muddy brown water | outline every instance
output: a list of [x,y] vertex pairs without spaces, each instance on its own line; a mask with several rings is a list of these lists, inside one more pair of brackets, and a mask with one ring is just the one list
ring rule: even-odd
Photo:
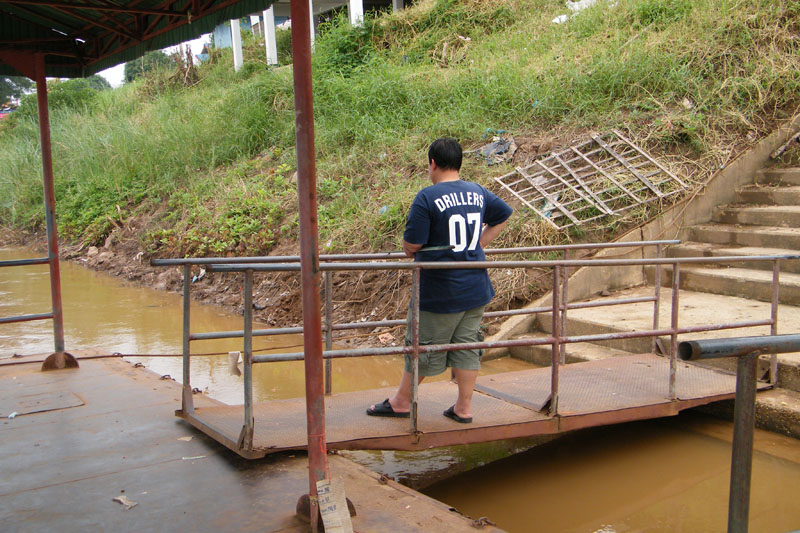
[[[416,452],[346,452],[348,457],[415,487],[473,517],[487,517],[509,532],[547,531],[586,532],[604,531],[691,532],[722,531],[726,529],[732,424],[694,414],[583,431],[550,441],[546,438],[489,443]],[[110,352],[145,354],[179,353],[181,349],[182,303],[180,295],[136,287],[71,263],[61,263],[66,349],[97,348]],[[755,443],[750,531],[778,532],[800,530],[800,442],[758,430]],[[48,312],[50,304],[47,266],[0,268],[0,316]],[[401,369],[400,357],[374,357],[333,361],[334,393],[395,385]],[[237,404],[242,402],[242,377],[230,375],[226,356],[192,357],[192,383],[220,401]],[[302,362],[259,364],[254,369],[254,395],[257,401],[303,396],[304,392]],[[0,356],[52,352],[52,325],[50,321],[0,325]],[[192,332],[242,329],[242,318],[213,305],[192,304]],[[254,349],[264,352],[300,351],[303,338],[295,335],[254,339]],[[131,357],[156,372],[181,379],[180,358]],[[229,339],[192,343],[193,353],[241,351],[242,340]],[[527,364],[506,358],[484,363],[484,374],[527,368]],[[0,248],[0,260],[34,257],[33,253],[15,248]]]

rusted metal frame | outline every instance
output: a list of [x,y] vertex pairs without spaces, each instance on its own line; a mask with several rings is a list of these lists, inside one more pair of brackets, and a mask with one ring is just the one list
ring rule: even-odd
[[[779,307],[780,267],[779,260],[775,260],[773,264],[772,289],[771,308],[771,318],[770,333],[774,336],[778,334],[778,313]],[[770,360],[769,383],[773,385],[777,385],[778,377],[778,366],[777,353],[774,352],[770,354]]]
[[[362,329],[373,329],[377,327],[392,327],[406,325],[408,321],[399,319],[395,320],[369,321],[340,324],[332,324],[331,329],[335,331]],[[654,297],[639,297],[625,299],[605,300],[600,302],[569,303],[567,309],[580,309],[649,302],[653,301]],[[191,333],[189,337],[191,341],[233,338],[241,338],[245,335],[243,330],[226,331],[199,333]],[[490,318],[535,314],[551,311],[551,307],[538,307],[514,310],[486,312],[483,317]],[[298,334],[303,334],[303,326],[295,327],[252,330],[253,337]],[[323,331],[328,332],[328,324],[323,327]]]
[[[325,310],[325,350],[330,351],[332,348],[333,319],[332,316],[333,312],[332,297],[332,271],[326,271],[324,276]],[[332,363],[330,359],[325,359],[325,394],[330,395],[332,391]]]
[[0,324],[4,324],[24,322],[40,320],[53,319],[53,312],[49,313],[34,314],[13,316],[11,317],[0,318]]
[[420,279],[421,269],[415,268],[412,272],[412,284],[411,307],[410,311],[411,315],[411,350],[412,367],[410,389],[410,426],[409,430],[412,435],[418,435],[418,398],[419,376],[419,355],[420,351],[419,336],[419,319]]
[[624,186],[620,183],[612,176],[606,172],[603,168],[597,165],[588,158],[578,151],[573,149],[577,155],[578,154],[581,157],[590,165],[600,174],[611,181],[613,183],[632,198],[636,203],[641,201],[630,191]]
[[[96,20],[67,9],[61,8],[54,8],[74,18],[85,22],[90,26],[95,26],[106,30],[118,35],[121,35],[133,40],[138,40],[138,38],[124,29],[119,27],[115,28],[104,23],[103,20],[108,20],[113,21],[118,24],[122,24],[120,21],[112,17],[105,16]],[[81,31],[88,31],[88,27],[84,27]],[[126,27],[123,24],[122,27]]]
[[186,414],[190,414],[194,412],[193,398],[192,394],[191,379],[190,352],[191,329],[190,322],[191,298],[191,265],[185,264],[183,270],[183,338],[182,347],[183,377],[182,400],[182,412]]
[[[73,33],[67,33],[70,32],[79,32],[80,30],[61,21],[57,20],[33,10],[20,6],[16,6],[16,9],[47,22],[53,25],[53,27],[48,27],[12,14],[16,19],[24,20],[26,24],[31,24],[47,31],[52,31],[54,27],[60,30],[58,31],[64,31],[61,29],[66,29],[67,37],[74,37]],[[88,37],[88,35],[80,32],[79,37]]]
[[[747,256],[744,260],[742,256],[694,257],[650,259],[594,259],[523,261],[481,261],[459,262],[454,261],[413,263],[409,262],[376,262],[354,263],[320,264],[318,268],[322,271],[331,270],[410,270],[418,267],[429,269],[470,269],[503,268],[553,267],[612,266],[631,266],[640,265],[686,263],[719,263],[772,261],[776,259],[800,259],[800,254],[789,254],[777,256]],[[249,264],[245,267],[235,264],[211,264],[208,269],[217,272],[239,272],[251,267],[254,271],[296,271],[300,268],[295,264],[256,264]]]
[[678,182],[682,188],[686,189],[686,185],[675,175],[662,165],[656,160],[651,157],[637,146],[620,133],[618,130],[614,129],[612,130],[617,137],[626,143],[643,156],[648,159],[654,164],[667,174],[674,180]]
[[534,186],[542,197],[552,204],[554,208],[556,208],[562,212],[566,216],[575,223],[579,222],[572,214],[572,213],[553,197],[541,186],[531,179],[525,171],[520,168],[516,169]]
[[604,141],[600,137],[594,136],[593,138],[610,153],[613,157],[617,159],[632,173],[641,181],[650,188],[653,193],[660,197],[662,194],[656,187],[645,178],[635,169],[621,156],[615,151]]
[[[496,255],[545,252],[554,252],[568,250],[592,250],[649,246],[679,244],[679,239],[659,240],[597,243],[588,243],[509,248],[491,248],[484,251],[486,255]],[[299,262],[301,256],[250,256],[252,257],[196,258],[184,258],[152,259],[149,263],[153,266],[175,266],[184,265],[233,264]],[[381,253],[346,254],[323,254],[319,256],[320,262],[331,262],[343,260],[382,259],[401,259],[407,256],[402,252],[383,252]]]
[[244,326],[243,360],[244,402],[244,421],[237,444],[239,450],[252,450],[253,446],[254,425],[253,404],[252,369],[252,359],[253,355],[252,342],[252,314],[252,302],[253,270],[246,270],[244,277],[244,288],[243,292],[244,302],[243,316]]
[[45,73],[45,56],[37,53],[34,57],[35,80],[36,84],[43,172],[43,190],[48,248],[48,259],[54,334],[54,347],[59,367],[63,361],[65,348],[64,337],[62,300],[60,276],[59,253],[55,207],[54,178],[52,158],[49,115],[47,89]]
[[26,259],[16,260],[10,260],[0,261],[0,267],[8,267],[23,266],[45,264],[49,264],[49,257],[43,257],[41,258]]
[[[502,181],[496,180],[514,196],[518,197],[527,207],[531,209],[542,219],[548,222],[554,227],[558,230],[558,226],[535,207],[532,203],[521,197],[516,194],[516,192]],[[518,167],[517,171],[521,170]],[[524,175],[521,171],[520,174]]]
[[612,214],[614,213],[594,192],[587,184],[569,165],[556,155],[556,159],[569,173],[572,177],[591,197],[600,208],[608,214]]
[[[551,175],[557,179],[562,185],[570,189],[584,201],[590,205],[594,205],[591,199],[584,194],[581,190],[576,187],[566,179],[540,161],[535,162],[544,169]],[[578,219],[574,217],[571,211],[567,209],[564,204],[559,203],[560,208],[564,214],[568,216],[573,222],[578,223]],[[555,199],[549,195],[547,197],[548,201],[552,201]],[[571,202],[573,204],[578,202],[577,198]]]
[[671,328],[672,332],[670,336],[671,340],[670,355],[669,390],[669,397],[671,401],[677,400],[676,387],[677,353],[678,347],[677,339],[679,323],[678,322],[680,275],[680,263],[673,263],[672,281],[671,318]]
[[[655,294],[653,299],[654,303],[653,318],[653,330],[657,330],[659,327],[659,319],[661,298],[660,296],[662,280],[662,265],[659,264],[655,266],[655,273],[654,286]],[[663,246],[659,243],[656,247],[656,258],[661,259],[663,255]],[[651,350],[653,353],[657,353],[657,346],[658,338],[653,336]]]
[[316,482],[331,478],[327,458],[323,358],[320,306],[320,272],[317,219],[316,160],[310,34],[311,16],[309,2],[293,1],[290,6],[292,25],[293,84],[295,99],[295,126],[298,187],[301,265],[305,381],[309,469],[309,516],[312,532],[317,533],[318,527],[319,505]]
[[90,11],[132,13],[164,15],[186,16],[185,13],[176,12],[165,10],[142,8],[130,8],[122,6],[105,4],[104,5],[92,4],[83,4],[68,2],[62,2],[51,0],[7,0],[10,4],[15,5],[19,4],[28,5],[37,5],[55,8],[76,9]]
[[551,387],[549,411],[550,416],[554,417],[558,416],[559,373],[559,368],[561,360],[561,315],[559,311],[560,297],[560,288],[561,266],[555,266],[553,274],[552,305],[552,329],[553,333],[551,379]]

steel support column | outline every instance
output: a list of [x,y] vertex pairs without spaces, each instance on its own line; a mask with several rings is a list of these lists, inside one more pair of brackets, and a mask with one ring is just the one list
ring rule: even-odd
[[41,145],[43,176],[43,185],[48,251],[48,259],[51,295],[54,335],[54,353],[47,358],[43,364],[42,369],[57,369],[78,367],[77,361],[70,355],[65,353],[59,258],[59,253],[55,212],[55,200],[48,103],[45,70],[45,58],[43,54],[36,54],[34,63]]
[[317,532],[319,511],[316,482],[330,477],[327,456],[325,420],[320,298],[321,275],[319,265],[314,126],[311,57],[311,41],[308,29],[311,25],[311,14],[308,2],[294,0],[291,4],[293,68],[298,186],[300,237],[304,352],[309,468],[309,515],[312,531]]

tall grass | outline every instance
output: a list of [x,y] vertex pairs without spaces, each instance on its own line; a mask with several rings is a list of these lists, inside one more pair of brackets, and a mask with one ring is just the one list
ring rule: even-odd
[[[632,0],[602,1],[561,25],[552,24],[553,17],[567,13],[561,2],[542,0],[425,0],[401,13],[367,18],[362,27],[352,28],[341,16],[321,27],[314,54],[314,88],[320,198],[321,243],[334,250],[396,248],[408,205],[424,182],[424,149],[433,138],[450,134],[474,148],[488,129],[503,129],[524,135],[545,136],[551,131],[623,128],[656,151],[689,153],[700,159],[746,137],[763,133],[795,110],[800,92],[800,6],[790,0]],[[201,82],[189,88],[170,85],[168,73],[100,94],[91,106],[53,110],[51,118],[60,230],[65,237],[100,243],[114,226],[134,217],[151,217],[142,242],[149,251],[163,253],[263,253],[280,242],[295,239],[292,67],[267,68],[257,42],[249,41],[246,69],[233,74],[228,50],[215,55],[215,61],[200,68]],[[0,216],[5,224],[34,229],[42,224],[38,131],[32,119],[20,119],[0,130]],[[510,240],[555,238],[523,211]],[[464,173],[483,183],[506,170],[467,160]]]

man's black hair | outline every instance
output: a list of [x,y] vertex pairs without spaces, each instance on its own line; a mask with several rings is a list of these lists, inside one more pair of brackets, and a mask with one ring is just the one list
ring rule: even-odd
[[446,137],[442,137],[434,141],[430,146],[428,152],[428,162],[435,161],[437,166],[443,170],[454,170],[459,171],[462,164],[462,148],[458,141],[454,139]]

